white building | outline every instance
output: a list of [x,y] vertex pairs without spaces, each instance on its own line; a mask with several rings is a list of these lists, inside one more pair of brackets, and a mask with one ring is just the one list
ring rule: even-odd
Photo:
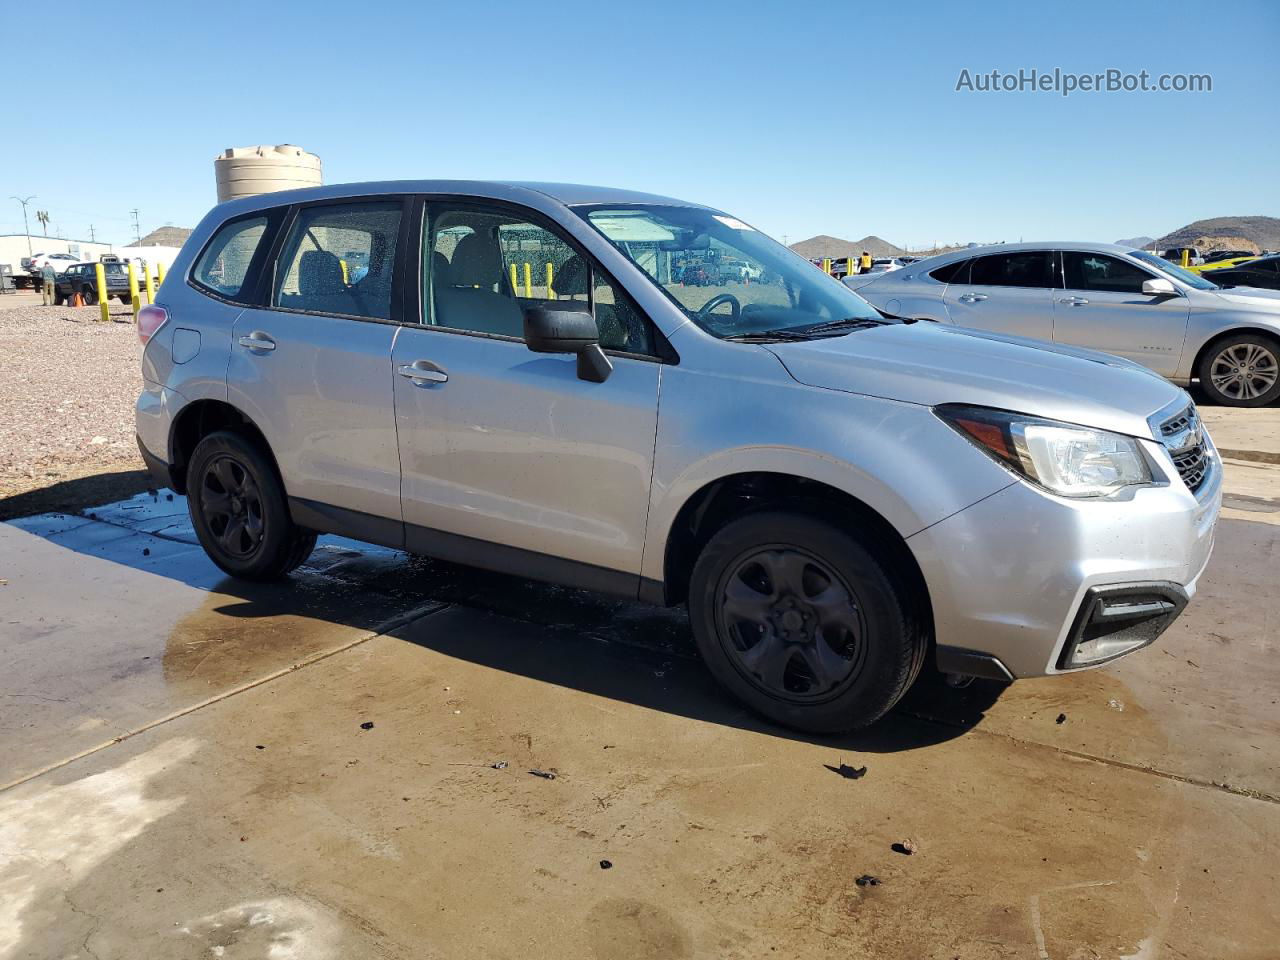
[[0,239],[0,264],[9,264],[15,276],[23,272],[21,268],[21,260],[31,255],[43,253],[68,253],[82,260],[95,260],[103,253],[119,253],[121,249],[111,244],[80,240],[66,240],[35,235],[30,235],[30,254],[28,250],[28,236],[24,234],[1,234]]

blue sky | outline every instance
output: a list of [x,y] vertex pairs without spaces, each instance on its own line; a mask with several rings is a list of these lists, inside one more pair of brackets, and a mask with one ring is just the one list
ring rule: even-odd
[[[872,232],[898,244],[1061,238],[1110,240],[1143,233],[1155,235],[1206,216],[1280,213],[1277,178],[1280,3],[1236,0],[1229,4],[1165,2],[800,4],[579,3],[267,2],[252,3],[59,4],[87,45],[70,59],[32,41],[6,41],[0,69],[10,108],[53,94],[49,118],[6,123],[0,158],[0,232],[21,232],[21,207],[8,196],[34,194],[66,237],[131,241],[130,209],[139,208],[143,232],[167,222],[190,227],[214,203],[214,156],[230,145],[294,142],[322,156],[326,181],[441,177],[561,180],[626,186],[713,204],[792,242],[820,232],[855,239]],[[956,93],[960,71],[1016,73],[1019,69],[1211,74],[1212,93]]]

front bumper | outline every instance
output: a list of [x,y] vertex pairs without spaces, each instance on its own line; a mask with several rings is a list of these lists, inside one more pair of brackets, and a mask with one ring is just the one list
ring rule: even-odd
[[[1072,660],[1075,646],[1112,628],[1100,625],[1110,617],[1119,629],[1134,628],[1137,642],[1121,652],[1127,653],[1154,640],[1190,600],[1211,552],[1221,501],[1222,470],[1215,451],[1210,474],[1195,496],[1175,477],[1168,485],[1136,489],[1121,500],[1093,501],[1059,498],[1021,481],[907,539],[925,578],[932,604],[940,670],[1006,679],[1054,674],[1101,664],[1104,658],[1079,666]],[[1144,625],[1122,619],[1143,604],[1167,603],[1170,609],[1153,610]]]

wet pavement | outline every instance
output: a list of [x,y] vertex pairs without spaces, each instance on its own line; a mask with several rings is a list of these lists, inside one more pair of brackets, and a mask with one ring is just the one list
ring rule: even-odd
[[[1275,658],[1279,467],[1233,466],[1229,504],[1199,598],[1156,646],[1094,673],[953,690],[928,677],[872,732],[842,739],[807,737],[766,725],[718,692],[696,658],[681,611],[658,610],[328,538],[288,583],[251,587],[223,577],[196,546],[182,499],[146,495],[76,516],[46,515],[0,525],[0,749],[0,942],[0,958],[81,958],[646,957],[874,956],[880,958],[1275,957],[1280,929],[1274,892],[1280,885],[1280,669]],[[868,771],[854,781],[829,770],[843,762]],[[911,856],[890,848],[910,838]]]

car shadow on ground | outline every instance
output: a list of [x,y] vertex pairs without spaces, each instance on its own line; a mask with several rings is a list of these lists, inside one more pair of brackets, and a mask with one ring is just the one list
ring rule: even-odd
[[44,487],[25,491],[0,498],[0,521],[54,511],[75,512],[85,508],[120,500],[152,487],[154,483],[147,470],[137,469],[98,473],[57,482]]
[[[17,524],[68,549],[177,581],[210,594],[198,615],[174,625],[164,656],[167,666],[185,664],[196,638],[216,636],[225,647],[239,646],[241,654],[227,666],[252,671],[255,645],[280,643],[310,620],[390,633],[399,639],[486,667],[689,718],[853,751],[890,752],[922,748],[950,740],[977,726],[1008,685],[978,680],[962,690],[949,687],[929,663],[899,706],[867,732],[834,736],[812,735],[782,728],[746,710],[716,685],[699,659],[683,607],[663,608],[435,560],[333,537],[324,537],[304,566],[280,583],[256,584],[222,576],[198,547],[186,517],[184,498],[155,493],[84,512],[81,517],[29,518]],[[412,623],[396,627],[412,610],[420,614]]]

